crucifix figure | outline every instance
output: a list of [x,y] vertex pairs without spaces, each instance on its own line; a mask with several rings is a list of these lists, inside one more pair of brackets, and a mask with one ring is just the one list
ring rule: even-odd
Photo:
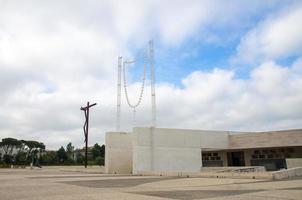
[[96,105],[96,103],[90,105],[88,101],[87,104],[87,105],[88,106],[79,108],[84,111],[85,117],[85,122],[83,127],[85,139],[85,168],[87,168],[87,164],[88,150],[88,134],[89,118],[89,108]]

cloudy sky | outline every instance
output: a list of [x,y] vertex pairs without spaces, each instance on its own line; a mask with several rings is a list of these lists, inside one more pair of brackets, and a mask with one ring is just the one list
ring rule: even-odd
[[[91,110],[90,135],[90,144],[103,143],[106,131],[115,130],[116,112],[117,55],[121,55],[130,60],[153,38],[155,46],[155,62],[158,127],[167,127],[199,129],[246,131],[257,131],[302,128],[302,1],[262,1],[241,1],[189,0],[159,1],[155,0],[119,1],[92,0],[88,1],[67,0],[31,1],[0,0],[0,138],[9,137],[41,141],[45,143],[49,149],[56,149],[70,141],[77,147],[83,147],[83,112],[79,109],[88,101],[99,104]],[[137,111],[136,126],[149,126],[151,117],[150,110],[150,86],[148,80],[142,102]],[[130,99],[135,102],[138,95],[142,66],[134,65],[129,68],[127,75],[130,83]],[[133,126],[131,109],[128,108],[123,94],[122,107],[122,129],[129,131]]]

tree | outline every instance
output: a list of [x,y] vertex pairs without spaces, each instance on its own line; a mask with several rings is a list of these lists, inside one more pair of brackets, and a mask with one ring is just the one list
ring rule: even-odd
[[27,164],[27,153],[25,152],[18,152],[15,159],[16,159],[16,164],[24,165]]
[[101,152],[100,156],[104,158],[105,158],[105,146],[104,143],[101,147],[100,153]]
[[84,164],[84,156],[79,152],[77,152],[76,155],[76,163],[79,164]]
[[34,151],[36,150],[40,151],[41,150],[45,150],[45,145],[42,143],[35,141],[23,141],[24,143],[27,147],[28,154],[30,154]]
[[40,153],[40,156],[38,157],[41,157],[41,152],[45,150],[46,147],[45,146],[43,143],[36,141],[23,141],[25,140],[21,141],[25,144],[26,148],[24,148],[27,152],[27,158],[30,162],[30,159],[33,163],[35,158],[37,161],[37,154]]
[[14,138],[6,138],[2,139],[1,145],[4,151],[4,155],[7,155],[12,156],[14,148],[19,148],[22,144],[22,142]]
[[20,140],[20,144],[16,147],[17,151],[17,155],[18,154],[25,151],[26,146],[25,141],[26,140]]
[[4,162],[8,164],[23,164],[27,163],[26,160],[29,161],[33,161],[35,158],[37,162],[38,160],[38,153],[40,153],[40,158],[41,156],[41,152],[45,150],[45,146],[43,143],[35,141],[30,141],[20,140],[13,138],[4,138],[0,143],[0,147],[2,148],[4,152],[3,157]]
[[66,151],[69,152],[73,152],[74,148],[74,145],[73,147],[71,142],[69,142],[66,147]]
[[100,165],[104,165],[104,157],[99,156],[95,158],[95,164]]
[[73,156],[74,146],[73,147],[71,142],[67,144],[66,148],[66,152],[68,156],[68,158],[73,159],[73,158],[72,154]]
[[61,146],[61,147],[57,152],[57,156],[59,163],[65,163],[63,162],[67,159],[67,155],[65,150],[63,146]]
[[104,159],[105,154],[104,156],[105,152],[105,145],[100,146],[97,142],[93,147],[91,151],[92,151],[92,156],[94,160],[98,157],[103,157]]
[[46,165],[54,165],[58,163],[57,152],[55,151],[47,151],[49,152],[45,152],[41,157],[41,164]]
[[[2,153],[0,151],[0,165],[2,161]],[[2,147],[2,142],[0,140],[0,150]]]

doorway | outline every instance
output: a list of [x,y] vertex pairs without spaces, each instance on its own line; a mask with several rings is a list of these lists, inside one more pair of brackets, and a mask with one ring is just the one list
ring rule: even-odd
[[244,152],[242,151],[238,151],[236,152],[228,152],[227,154],[228,166],[245,166]]

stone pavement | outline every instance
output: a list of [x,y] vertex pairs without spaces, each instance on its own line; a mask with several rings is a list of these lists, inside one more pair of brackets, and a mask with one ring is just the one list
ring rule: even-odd
[[7,200],[21,199],[32,200],[41,199],[64,200],[73,200],[116,199],[143,200],[148,199],[152,200],[167,199],[185,200],[202,199],[209,199],[213,200],[224,199],[243,199],[247,200],[251,199],[255,200],[274,199],[283,200],[298,199],[302,199],[302,179],[291,179],[279,181],[258,180],[248,179],[236,179],[224,178],[220,179],[214,178],[182,178],[168,177],[146,176],[113,175],[103,174],[90,174],[79,172],[69,172],[60,170],[57,168],[31,169],[0,169],[0,200]]

